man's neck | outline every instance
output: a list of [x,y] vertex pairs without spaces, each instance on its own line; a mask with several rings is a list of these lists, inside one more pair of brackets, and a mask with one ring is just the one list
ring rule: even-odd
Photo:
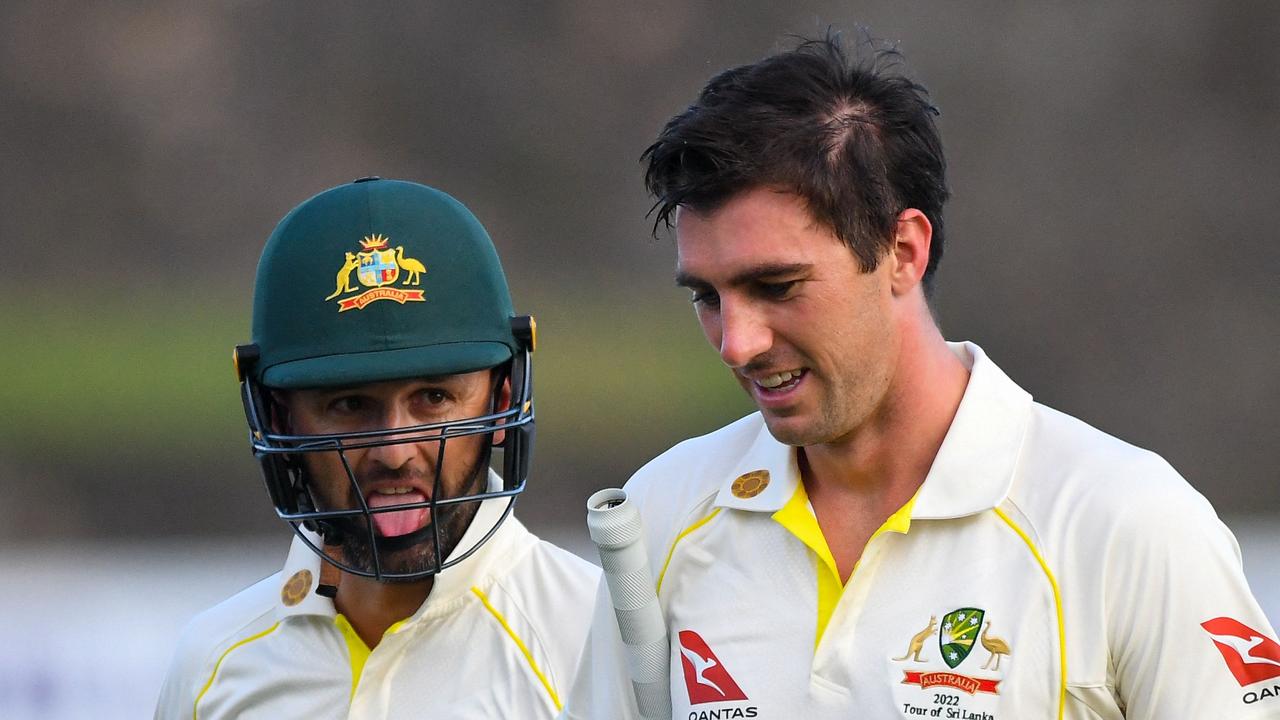
[[831,484],[878,493],[894,487],[910,486],[912,494],[922,484],[957,411],[968,381],[968,369],[951,351],[935,327],[917,337],[909,337],[904,341],[895,375],[880,406],[856,431],[833,442],[806,447],[802,450],[808,470],[805,477],[820,485]]
[[805,487],[843,579],[847,579],[871,535],[890,515],[910,500],[923,483],[954,418],[968,382],[969,371],[951,351],[931,321],[905,334],[894,378],[879,409],[853,433],[835,442],[801,448],[798,459]]
[[352,627],[371,650],[376,646],[390,626],[413,615],[425,601],[432,588],[433,578],[409,583],[393,583],[379,582],[370,578],[343,573],[334,601],[337,610],[345,616]]

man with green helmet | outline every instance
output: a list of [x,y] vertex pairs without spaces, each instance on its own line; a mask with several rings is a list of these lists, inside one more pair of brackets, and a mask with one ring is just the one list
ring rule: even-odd
[[365,178],[318,194],[290,212],[270,236],[259,263],[254,298],[252,343],[236,347],[235,361],[253,449],[277,514],[292,526],[296,537],[283,570],[197,617],[184,632],[157,709],[156,718],[407,717],[548,718],[557,714],[580,655],[598,577],[595,567],[529,533],[510,512],[527,479],[534,424],[530,360],[536,337],[532,317],[514,315],[504,274],[487,232],[464,206],[443,192],[410,182]]

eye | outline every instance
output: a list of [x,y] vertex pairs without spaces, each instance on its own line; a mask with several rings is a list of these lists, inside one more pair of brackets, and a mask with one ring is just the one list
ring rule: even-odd
[[719,306],[720,300],[718,293],[710,289],[696,291],[691,299],[693,304],[709,308],[715,308]]
[[764,297],[771,299],[783,299],[787,297],[797,285],[799,281],[793,280],[777,282],[761,282],[758,286],[759,293]]
[[417,393],[422,402],[429,406],[439,406],[444,404],[451,400],[451,396],[446,390],[439,388],[432,387],[430,388],[424,388]]
[[328,402],[326,407],[327,411],[334,414],[343,415],[354,415],[363,411],[368,406],[363,397],[353,395],[337,396]]

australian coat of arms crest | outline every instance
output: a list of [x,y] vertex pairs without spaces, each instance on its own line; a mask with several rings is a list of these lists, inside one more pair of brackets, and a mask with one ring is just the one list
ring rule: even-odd
[[[925,643],[934,632],[938,634],[938,648],[943,663],[950,669],[956,669],[967,659],[977,645],[989,654],[981,669],[999,671],[1001,658],[1011,654],[1010,644],[1005,640],[990,634],[991,621],[985,621],[987,614],[982,608],[963,607],[944,614],[940,628],[936,616],[931,616],[928,626],[912,637],[906,654],[891,659],[895,662],[927,663]],[[973,677],[944,670],[906,670],[902,684],[918,685],[924,688],[943,686],[959,689],[972,694],[979,692],[998,694],[1000,679]]]
[[[424,291],[420,289],[404,289],[395,286],[398,281],[401,286],[417,286],[421,284],[421,276],[428,270],[419,260],[405,256],[403,245],[390,249],[390,238],[379,234],[366,236],[360,241],[361,251],[345,253],[345,260],[336,277],[336,289],[325,301],[337,298],[339,312],[355,309],[360,309],[377,300],[391,300],[400,304],[425,301]],[[352,285],[353,274],[360,286]]]

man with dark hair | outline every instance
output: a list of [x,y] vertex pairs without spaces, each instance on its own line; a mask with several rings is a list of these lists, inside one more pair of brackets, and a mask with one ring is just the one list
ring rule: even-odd
[[254,296],[252,342],[235,348],[235,361],[253,452],[260,462],[274,510],[296,533],[284,569],[192,620],[183,634],[157,707],[156,718],[550,718],[558,712],[581,651],[597,568],[531,534],[511,513],[527,483],[534,422],[531,362],[536,332],[531,316],[514,315],[505,276],[487,231],[464,205],[440,191],[412,182],[365,178],[324,191],[295,208],[278,225],[261,253]]
[[933,119],[937,114],[923,87],[902,76],[885,72],[900,61],[897,51],[883,51],[870,67],[849,70],[838,44],[809,42],[792,53],[723,72],[710,81],[696,104],[670,121],[659,138],[642,156],[648,161],[645,183],[656,199],[657,224],[671,225],[681,206],[703,214],[716,210],[741,191],[758,187],[784,188],[803,199],[813,219],[823,224],[854,253],[863,271],[873,271],[891,244],[899,213],[908,207],[921,211],[932,227],[931,251],[924,282],[928,290],[943,247],[942,208],[949,196],[945,180],[945,159]]
[[[669,634],[672,718],[932,717],[995,720],[1038,718],[1229,718],[1280,717],[1280,645],[1244,581],[1236,542],[1205,501],[1162,459],[1034,402],[973,343],[946,343],[929,309],[928,289],[942,253],[942,209],[948,195],[934,109],[923,87],[895,73],[896,52],[852,60],[832,36],[713,77],[692,107],[670,120],[644,156],[659,221],[675,227],[678,283],[689,289],[704,334],[760,410],[709,435],[685,441],[643,467],[624,488],[644,517],[643,541]],[[617,619],[603,590],[566,718],[637,718]]]

